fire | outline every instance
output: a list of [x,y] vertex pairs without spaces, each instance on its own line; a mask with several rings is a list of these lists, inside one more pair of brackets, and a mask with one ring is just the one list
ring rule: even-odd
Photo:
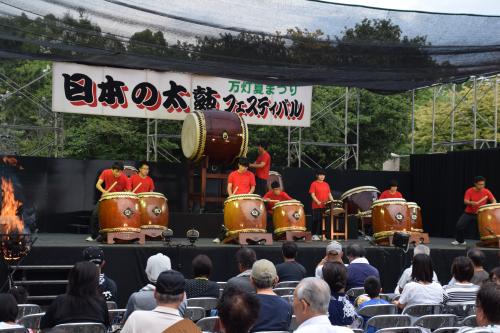
[[12,181],[2,177],[1,187],[2,191],[2,203],[0,213],[0,224],[4,227],[0,230],[1,234],[22,233],[24,229],[23,221],[17,215],[18,209],[22,206],[21,202],[16,200],[14,194],[14,187]]

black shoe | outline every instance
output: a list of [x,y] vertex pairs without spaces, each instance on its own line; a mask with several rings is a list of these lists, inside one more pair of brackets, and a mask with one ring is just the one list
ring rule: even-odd
[[104,237],[101,235],[100,235],[94,240],[97,242],[103,242],[104,241]]

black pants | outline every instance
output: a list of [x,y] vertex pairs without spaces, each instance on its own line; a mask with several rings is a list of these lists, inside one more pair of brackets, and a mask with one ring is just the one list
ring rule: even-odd
[[473,223],[473,224],[477,226],[477,215],[475,214],[467,213],[463,213],[460,217],[456,224],[456,239],[459,243],[463,243],[464,241],[464,232],[467,227]]
[[[326,209],[322,208],[315,208],[317,209],[312,209],[312,221],[311,225],[309,229],[311,231],[312,235],[322,235],[322,217]],[[329,219],[327,224],[325,220],[325,226],[327,239],[330,235],[330,226]]]
[[273,222],[273,218],[272,214],[267,213],[266,226],[266,232],[269,233],[273,233],[274,229]]
[[267,193],[267,180],[256,177],[256,186],[255,193],[260,195],[263,196]]
[[99,235],[99,220],[98,216],[99,212],[99,201],[94,207],[90,217],[89,227],[90,233],[92,238],[96,239]]

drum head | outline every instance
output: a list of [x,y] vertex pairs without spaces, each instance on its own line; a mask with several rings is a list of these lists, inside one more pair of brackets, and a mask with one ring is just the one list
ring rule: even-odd
[[181,134],[181,144],[183,153],[186,158],[191,159],[195,158],[199,150],[201,142],[200,124],[199,119],[195,113],[189,113],[186,117],[183,123]]

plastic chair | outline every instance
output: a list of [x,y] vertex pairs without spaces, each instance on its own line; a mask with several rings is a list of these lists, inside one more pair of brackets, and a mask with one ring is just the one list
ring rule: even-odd
[[213,316],[215,317],[206,317],[199,320],[196,324],[203,332],[214,332],[218,331],[219,321],[219,317],[217,316]]
[[293,304],[293,302],[294,296],[292,295],[286,295],[284,296],[280,296],[281,298],[285,300],[291,305]]
[[298,285],[300,281],[281,281],[283,282],[279,282],[275,287],[276,288],[294,288]]
[[347,291],[346,294],[351,300],[355,300],[358,296],[365,294],[365,291],[363,287],[355,287],[357,288],[352,288]]
[[295,315],[292,315],[292,319],[290,324],[289,331],[292,332],[296,330],[297,330],[298,326],[299,326],[297,322],[296,317]]
[[442,313],[449,314],[453,314],[457,316],[459,320],[460,321],[464,319],[465,317],[473,315],[477,312],[476,311],[475,303],[463,303],[465,304],[445,305],[442,312]]
[[187,307],[200,307],[206,310],[207,311],[209,311],[216,308],[218,304],[218,300],[217,298],[209,297],[200,297],[198,298],[191,298],[187,299]]
[[117,309],[118,307],[116,302],[112,301],[108,301],[106,302],[108,310],[110,310]]
[[393,327],[381,329],[376,332],[378,333],[422,333],[422,329],[418,327],[414,327],[408,326],[410,327]]
[[24,316],[17,321],[19,324],[29,329],[35,330],[39,330],[40,329],[40,325],[41,319],[45,314],[44,312],[41,313],[31,314]]
[[93,323],[84,322],[80,323],[71,323],[56,325],[55,327],[63,329],[66,333],[107,333],[107,329],[106,328],[103,324],[97,323]]
[[27,315],[41,313],[42,311],[40,306],[36,304],[18,304],[18,312],[17,319],[19,319]]
[[416,320],[413,325],[416,326],[425,328],[433,330],[443,327],[452,327],[456,325],[458,320],[456,315],[450,314],[438,314],[434,315],[425,315],[420,317]]
[[414,317],[420,317],[426,315],[438,314],[442,313],[443,305],[437,304],[412,304],[414,305],[409,305],[404,308],[401,314],[405,314]]
[[[397,307],[393,304],[377,304],[379,305],[374,305],[366,306],[362,308],[357,311],[359,315],[365,318],[370,318],[375,316],[388,315],[393,315],[397,314]],[[364,329],[366,329],[367,319],[364,323]]]
[[293,295],[295,288],[274,288],[273,290],[278,296],[282,296]]
[[202,307],[190,307],[188,306],[185,311],[184,316],[184,318],[189,319],[194,322],[196,322],[201,319],[205,317],[205,314],[206,310]]
[[456,333],[459,329],[460,331],[460,327],[442,327],[433,331],[433,333]]
[[379,315],[370,318],[366,323],[366,326],[372,326],[378,329],[388,328],[401,327],[407,327],[411,326],[411,318],[406,315]]
[[22,327],[20,328],[8,328],[0,329],[0,332],[5,333],[26,333],[29,331],[26,328]]
[[108,309],[109,318],[111,325],[120,325],[122,324],[124,320],[124,316],[126,312],[126,309]]
[[462,326],[473,327],[477,327],[476,315],[472,315],[463,319],[462,323],[461,324]]

